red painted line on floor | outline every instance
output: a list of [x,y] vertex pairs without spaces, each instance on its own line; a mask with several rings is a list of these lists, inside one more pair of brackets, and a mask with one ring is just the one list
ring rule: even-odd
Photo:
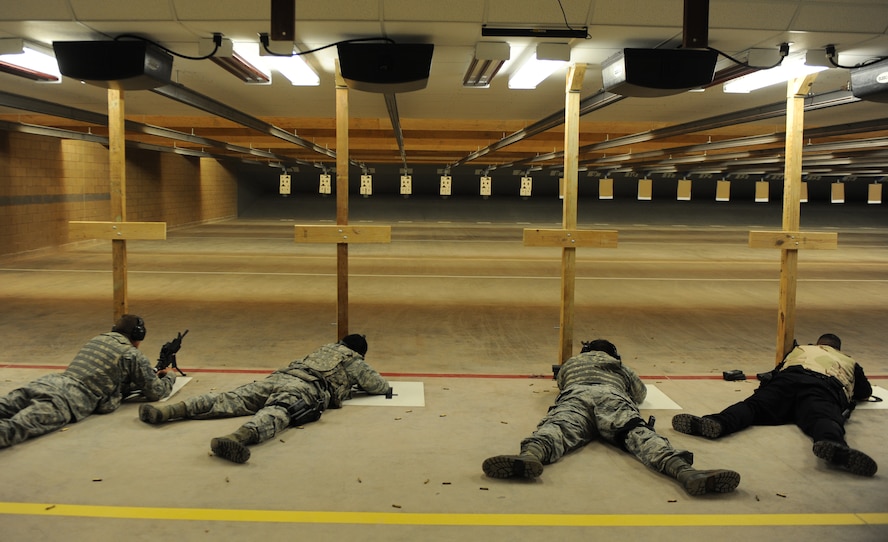
[[[407,378],[445,378],[468,379],[552,379],[552,374],[498,374],[476,373],[423,373],[401,372],[382,372],[381,375],[386,377]],[[243,369],[211,368],[186,368],[187,374],[194,373],[231,374],[270,374],[274,369]],[[638,375],[645,380],[723,380],[722,375]],[[0,369],[38,369],[57,370],[61,371],[67,369],[65,365],[0,364]],[[879,379],[888,379],[888,374],[884,375],[867,375],[868,380]],[[755,380],[755,376],[747,377],[747,380]]]

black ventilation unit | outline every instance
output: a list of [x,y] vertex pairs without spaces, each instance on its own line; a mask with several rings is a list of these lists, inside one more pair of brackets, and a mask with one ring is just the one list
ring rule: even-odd
[[349,88],[370,92],[389,94],[419,90],[427,87],[434,45],[430,44],[357,43],[342,43],[337,45],[340,71]]
[[63,76],[83,81],[100,87],[124,90],[139,90],[155,88],[169,83],[172,69],[173,56],[147,42],[139,40],[121,40],[119,41],[68,41],[54,42],[53,47],[60,71]]
[[712,82],[719,53],[706,49],[654,49],[626,48],[605,61],[602,67],[603,84],[606,91],[630,97],[655,97],[672,95],[708,85]]
[[888,102],[888,58],[884,60],[850,70],[850,76],[852,95],[863,100],[881,102]]

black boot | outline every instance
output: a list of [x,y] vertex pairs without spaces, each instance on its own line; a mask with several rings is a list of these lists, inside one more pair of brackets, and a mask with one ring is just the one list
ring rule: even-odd
[[242,427],[233,433],[225,436],[214,438],[211,441],[211,449],[215,455],[236,463],[244,463],[249,459],[251,454],[247,445],[257,443],[258,439],[254,431],[246,427]]
[[672,425],[675,430],[682,433],[699,436],[703,436],[710,439],[715,439],[721,436],[723,432],[723,427],[719,422],[711,418],[694,416],[690,414],[677,414],[672,419]]
[[814,444],[813,449],[814,455],[825,460],[832,465],[845,469],[854,474],[871,477],[877,472],[877,465],[875,461],[866,454],[857,450],[850,448],[842,443],[830,441],[819,441]]
[[679,457],[672,457],[666,464],[665,473],[678,481],[689,495],[697,496],[709,493],[725,493],[733,491],[739,485],[740,475],[736,472],[724,469],[706,470],[696,470],[686,461]]

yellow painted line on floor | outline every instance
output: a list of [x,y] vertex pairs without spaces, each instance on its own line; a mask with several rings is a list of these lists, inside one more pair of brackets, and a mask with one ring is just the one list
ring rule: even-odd
[[164,508],[23,503],[0,503],[0,514],[51,517],[74,517],[149,520],[175,520],[266,523],[355,524],[464,526],[636,527],[641,526],[676,527],[699,526],[814,526],[837,525],[888,525],[888,513],[774,514],[589,514],[502,514],[359,512],[289,511],[185,508]]

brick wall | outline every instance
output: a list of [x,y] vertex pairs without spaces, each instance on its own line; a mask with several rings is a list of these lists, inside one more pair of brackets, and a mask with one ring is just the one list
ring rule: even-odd
[[[68,220],[110,220],[110,209],[108,149],[96,143],[60,139],[10,132],[0,132],[0,255],[14,254],[68,243]],[[237,211],[237,171],[234,165],[211,159],[190,157],[132,149],[126,149],[127,221],[166,221],[168,229],[183,225],[234,217]]]

